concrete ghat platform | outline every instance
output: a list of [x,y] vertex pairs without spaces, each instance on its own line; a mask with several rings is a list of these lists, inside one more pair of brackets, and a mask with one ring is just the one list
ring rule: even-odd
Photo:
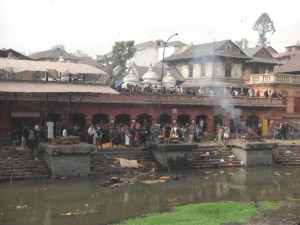
[[277,148],[278,147],[278,143],[270,142],[242,142],[237,140],[233,140],[227,145],[232,148],[232,152],[241,160],[243,161],[246,166],[259,165],[272,165],[272,157],[273,149]]
[[158,163],[159,163],[161,167],[165,168],[169,167],[170,168],[186,168],[190,166],[190,162],[192,159],[192,152],[194,149],[198,149],[198,144],[181,143],[171,144],[166,144],[150,143],[149,146],[150,150]]
[[98,148],[94,145],[92,145],[85,143],[74,144],[68,145],[56,145],[49,143],[44,143],[40,145],[44,152],[44,159],[47,165],[51,172],[51,177],[64,176],[86,176],[90,174],[90,170],[91,152],[96,152]]

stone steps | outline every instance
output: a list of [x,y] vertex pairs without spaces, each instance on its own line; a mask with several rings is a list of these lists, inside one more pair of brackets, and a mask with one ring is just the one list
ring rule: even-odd
[[91,173],[94,174],[102,173],[106,174],[111,173],[116,173],[121,172],[125,169],[121,168],[119,161],[115,158],[123,158],[129,160],[137,160],[137,162],[146,168],[153,166],[155,164],[155,160],[151,153],[150,153],[148,149],[133,148],[130,149],[126,148],[106,148],[96,153],[92,153],[91,158]]
[[296,145],[279,145],[279,147],[278,148],[273,150],[273,161],[276,163],[283,165],[300,165],[300,146]]
[[197,169],[200,168],[223,167],[232,167],[243,166],[238,158],[232,153],[231,149],[228,148],[224,146],[199,146],[199,149],[197,149],[193,150],[191,164],[191,168]]
[[50,176],[50,172],[46,164],[43,159],[42,155],[35,156],[26,151],[18,153],[13,155],[1,154],[0,159],[0,181],[8,180],[13,179],[13,180],[26,179],[41,178],[45,178]]

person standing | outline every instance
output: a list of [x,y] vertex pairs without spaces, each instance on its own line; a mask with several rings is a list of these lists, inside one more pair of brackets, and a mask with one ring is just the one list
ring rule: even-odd
[[29,130],[27,126],[25,125],[22,130],[22,137],[21,148],[24,149],[28,146],[28,145],[27,141],[28,143],[29,134]]
[[12,131],[12,153],[15,153],[16,151],[16,147],[19,137],[18,139],[19,128],[16,128],[16,129]]
[[54,138],[54,122],[53,124],[52,120],[51,120],[47,122],[47,135],[48,141],[52,141]]
[[222,144],[223,131],[223,127],[219,128],[217,136],[217,140],[218,144]]
[[102,142],[102,131],[100,125],[97,125],[96,130],[96,132],[97,137],[96,144],[98,149],[98,145],[100,145],[101,149],[103,149]]
[[34,133],[33,128],[30,128],[29,131],[29,145],[31,152],[32,154],[35,148],[35,137]]
[[88,132],[88,142],[89,144],[93,144],[94,140],[94,136],[96,132],[96,130],[93,124],[89,127]]
[[193,124],[190,124],[189,128],[188,129],[189,139],[188,143],[192,143],[194,140],[194,138],[195,128]]

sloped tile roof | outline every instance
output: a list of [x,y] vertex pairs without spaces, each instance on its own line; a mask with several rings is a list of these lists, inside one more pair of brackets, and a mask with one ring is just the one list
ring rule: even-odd
[[31,81],[1,80],[0,85],[0,92],[6,92],[29,93],[71,93],[69,92],[76,93],[99,93],[120,94],[115,90],[106,85],[92,84],[88,84],[84,83],[82,84],[70,82],[55,82]]
[[8,57],[10,53],[17,59],[29,60],[33,60],[32,59],[18,52],[13,49],[9,48],[11,49],[1,49],[0,52],[0,57],[2,58],[6,58]]
[[243,52],[247,55],[251,57],[256,53],[262,48],[264,47],[262,46],[257,46],[253,48],[251,48],[243,49]]
[[62,73],[67,72],[73,74],[108,74],[102,70],[92,66],[85,64],[74,63],[60,62],[39,61],[19,60],[0,58],[0,69],[13,72],[16,73],[24,71],[42,71],[46,72],[49,70],[54,70]]
[[278,65],[282,64],[281,62],[273,58],[265,58],[259,57],[255,57],[252,59],[247,61],[246,63],[264,63]]
[[49,59],[52,61],[58,61],[59,57],[62,56],[66,61],[68,60],[76,62],[80,59],[79,58],[59,48],[54,48],[56,49],[52,49],[39,52],[31,54],[29,57],[35,60],[44,60]]
[[180,51],[180,50],[172,55],[166,58],[165,57],[165,61],[171,61],[189,59],[198,58],[206,56],[213,56],[211,55],[229,57],[240,58],[249,59],[249,57],[245,55],[241,49],[241,54],[237,54],[230,52],[223,52],[217,51],[217,49],[229,42],[234,45],[236,45],[230,40],[223,40],[225,41],[221,41],[209,43],[190,46],[184,51]]
[[290,73],[294,74],[296,73],[300,74],[300,54],[298,54],[295,56],[284,64],[285,65],[280,66],[276,71],[276,73]]

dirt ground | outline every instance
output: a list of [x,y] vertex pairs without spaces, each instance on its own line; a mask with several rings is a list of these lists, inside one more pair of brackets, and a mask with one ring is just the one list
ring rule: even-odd
[[296,202],[287,203],[287,206],[283,207],[283,208],[276,212],[264,215],[260,218],[254,220],[247,224],[248,225],[300,225],[300,201]]

